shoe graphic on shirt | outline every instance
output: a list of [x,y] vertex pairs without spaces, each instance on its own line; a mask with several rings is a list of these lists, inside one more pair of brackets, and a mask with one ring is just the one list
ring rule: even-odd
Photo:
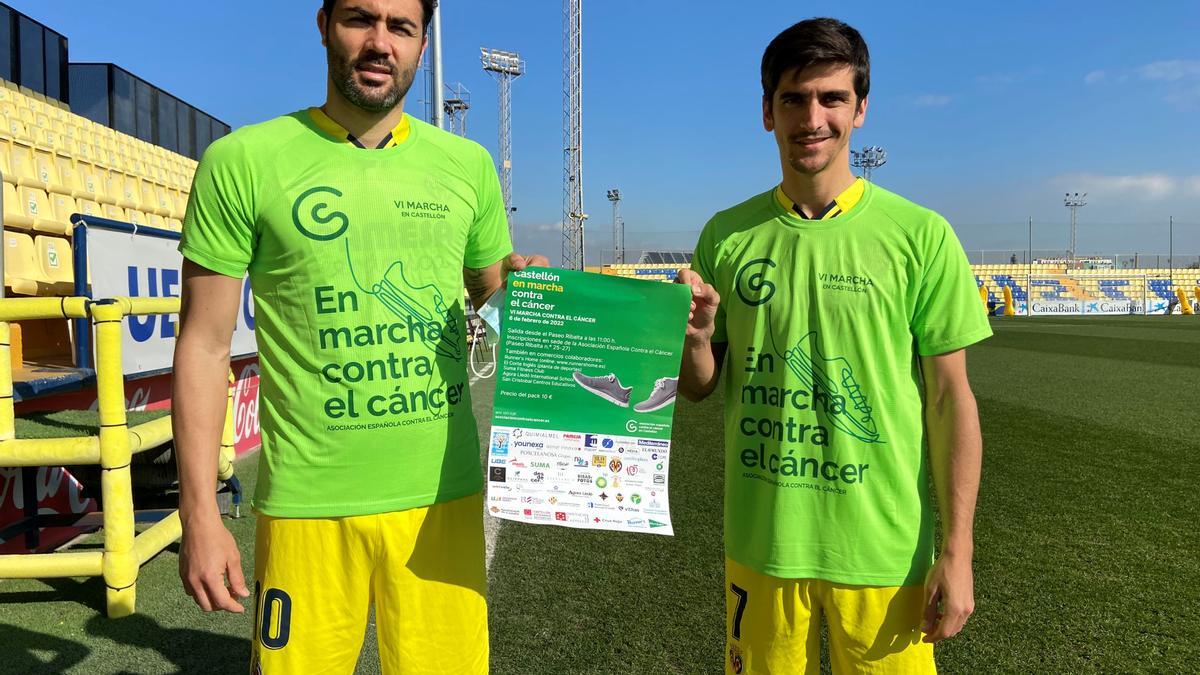
[[611,374],[595,377],[586,376],[579,371],[574,371],[573,377],[577,384],[584,389],[621,407],[629,407],[631,388],[623,387],[615,375]]
[[[793,349],[787,350],[784,356],[789,368],[813,393],[814,408],[820,408],[838,429],[868,443],[881,442],[880,438],[867,397],[855,377],[849,361],[843,357],[828,358],[821,354],[816,343],[817,333],[813,331],[804,336]],[[844,405],[836,405],[835,395],[844,399]]]
[[365,287],[358,280],[350,255],[349,241],[347,240],[347,258],[351,273],[360,289],[378,300],[391,312],[399,318],[407,320],[410,326],[419,326],[418,335],[427,347],[437,355],[459,361],[463,360],[459,327],[454,314],[445,304],[443,296],[433,284],[417,285],[409,281],[404,272],[403,261],[396,261],[390,265],[379,280]]
[[634,411],[645,413],[655,411],[672,404],[676,398],[678,378],[658,378],[649,397],[634,406]]

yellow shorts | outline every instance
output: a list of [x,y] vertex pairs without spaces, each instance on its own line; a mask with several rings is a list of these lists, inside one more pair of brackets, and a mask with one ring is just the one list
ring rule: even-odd
[[382,673],[441,673],[486,674],[488,670],[488,637],[482,495],[476,495],[427,507],[374,515],[326,519],[258,518],[255,571],[255,616],[251,664],[252,675],[347,674],[353,673],[364,638],[370,605],[374,603]]
[[727,675],[820,673],[820,617],[826,616],[831,667],[834,673],[926,675],[936,673],[932,645],[921,641],[920,627],[923,614],[923,586],[877,587],[847,585],[812,579],[783,579],[761,574],[726,558],[727,631],[725,671]]

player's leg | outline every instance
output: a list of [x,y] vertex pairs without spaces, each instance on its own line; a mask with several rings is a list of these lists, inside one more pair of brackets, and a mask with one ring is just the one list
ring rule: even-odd
[[407,675],[454,673],[464,675],[485,675],[488,671],[488,636],[482,494],[478,494],[429,507],[379,515],[383,542],[375,582],[376,619],[381,663],[384,675],[403,673]]
[[259,515],[257,526],[255,577],[255,613],[251,668],[251,674],[319,673],[329,675],[353,672],[362,645],[369,608],[372,571],[370,547],[374,532],[363,518],[313,519],[273,518]]
[[893,587],[869,587],[844,585],[821,582],[821,596],[829,628],[829,647],[833,670],[838,673],[904,675],[924,675],[936,673],[932,645],[921,641],[921,628],[924,588],[920,585]]
[[782,579],[761,574],[726,558],[726,579],[727,623],[725,670],[727,675],[764,675],[769,673],[790,675],[819,673],[820,659],[819,611],[815,607],[810,590],[812,582],[808,580]]

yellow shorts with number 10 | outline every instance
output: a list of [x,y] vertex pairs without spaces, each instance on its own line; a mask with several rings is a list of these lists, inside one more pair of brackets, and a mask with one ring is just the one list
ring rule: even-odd
[[920,585],[893,587],[853,586],[812,579],[785,579],[764,575],[728,559],[726,563],[727,631],[725,669],[726,675],[811,674],[820,673],[820,627],[822,614],[828,626],[829,655],[834,674],[906,675],[936,675],[932,645],[921,641],[924,588]]
[[382,673],[486,675],[488,668],[488,641],[482,495],[476,495],[427,507],[373,515],[325,519],[309,519],[258,517],[255,574],[256,612],[251,664],[252,675],[322,674],[335,675],[354,673],[373,602]]

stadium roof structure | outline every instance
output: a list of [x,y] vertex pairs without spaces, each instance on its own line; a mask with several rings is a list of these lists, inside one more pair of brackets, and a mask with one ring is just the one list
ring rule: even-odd
[[665,252],[657,251],[648,251],[643,253],[638,264],[690,264],[692,259],[692,253],[688,252],[677,252],[669,251]]

